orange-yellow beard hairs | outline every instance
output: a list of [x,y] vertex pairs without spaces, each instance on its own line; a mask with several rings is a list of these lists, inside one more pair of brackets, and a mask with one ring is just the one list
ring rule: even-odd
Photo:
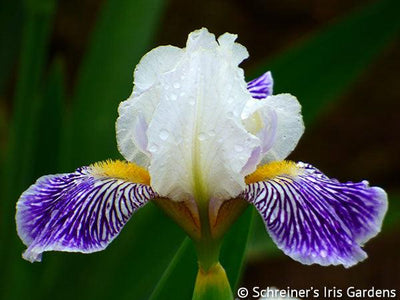
[[97,162],[90,166],[92,169],[95,175],[117,178],[125,180],[132,182],[146,185],[150,185],[150,176],[147,170],[133,163],[119,160],[105,160],[107,161]]
[[257,168],[255,172],[246,176],[245,181],[246,185],[253,183],[261,181],[265,181],[273,178],[280,175],[287,175],[295,177],[299,174],[299,168],[297,167],[295,162],[291,161],[275,161],[277,162],[272,162],[264,165]]

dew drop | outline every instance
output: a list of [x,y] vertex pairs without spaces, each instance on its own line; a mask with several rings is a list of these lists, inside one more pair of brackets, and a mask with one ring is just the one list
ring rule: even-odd
[[173,86],[174,88],[179,89],[180,87],[180,83],[176,82],[173,84]]
[[150,146],[149,149],[150,152],[154,152],[153,153],[158,151],[158,146],[154,144]]
[[227,114],[228,117],[231,118],[233,117],[233,112],[232,111],[228,111]]
[[171,94],[170,97],[170,99],[174,101],[175,100],[177,99],[177,95],[175,94]]
[[160,131],[160,139],[165,140],[163,141],[167,140],[168,136],[169,136],[169,132],[167,130],[163,129]]
[[198,138],[200,141],[204,141],[206,138],[206,134],[202,132],[200,134],[199,132]]
[[238,152],[242,152],[244,149],[242,145],[238,145],[238,144],[234,146],[235,151]]
[[215,130],[210,130],[208,133],[208,135],[212,137],[216,135],[216,134]]
[[325,250],[321,250],[320,253],[321,257],[325,258],[326,256],[327,258],[327,252]]

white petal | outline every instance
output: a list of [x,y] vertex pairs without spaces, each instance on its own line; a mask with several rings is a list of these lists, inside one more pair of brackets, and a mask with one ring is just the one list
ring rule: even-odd
[[196,30],[189,34],[187,41],[186,48],[187,52],[192,52],[203,49],[206,50],[211,50],[215,49],[218,45],[218,43],[216,42],[214,34],[209,33],[207,29],[205,28],[201,28],[203,29]]
[[134,94],[137,95],[148,89],[154,85],[158,80],[158,76],[163,73],[170,71],[176,65],[180,58],[182,54],[182,49],[172,46],[161,46],[154,49],[149,52],[141,59],[134,72]]
[[176,200],[183,200],[194,197],[202,197],[224,199],[235,197],[245,188],[244,176],[253,171],[261,160],[266,161],[284,159],[295,147],[304,129],[300,113],[300,106],[295,97],[286,94],[268,97],[260,101],[252,98],[244,79],[243,70],[237,66],[244,59],[249,56],[245,47],[235,43],[236,35],[225,33],[216,42],[215,37],[204,28],[193,32],[189,35],[186,48],[182,49],[170,46],[156,48],[145,56],[135,70],[135,87],[129,99],[121,103],[117,123],[117,140],[120,151],[127,160],[149,168],[153,187],[160,195]]
[[267,152],[263,158],[262,163],[273,161],[277,161],[285,159],[295,148],[304,131],[304,125],[301,113],[301,106],[296,97],[289,94],[277,94],[279,95],[270,96],[263,100],[267,103],[267,107],[275,111],[277,118],[276,133],[275,140],[271,148]]
[[224,46],[218,46],[213,36],[203,29],[190,34],[185,54],[173,70],[160,76],[160,102],[155,111],[148,128],[148,149],[151,154],[150,174],[152,187],[161,195],[177,200],[181,200],[201,194],[209,199],[213,198],[224,199],[235,197],[245,188],[244,177],[241,172],[255,147],[259,146],[259,140],[245,130],[240,117],[245,103],[251,99],[245,83],[242,70],[238,68],[237,62],[225,54],[229,43],[233,46],[233,39],[224,41]]
[[159,102],[159,92],[157,88],[150,88],[144,93],[136,97],[132,95],[128,100],[121,102],[118,110],[119,114],[116,124],[116,129],[118,148],[123,157],[128,161],[137,163],[139,165],[148,167],[149,163],[149,153],[147,150],[147,135],[146,128],[150,121],[155,109]]
[[267,101],[262,101],[251,98],[246,104],[241,116],[244,125],[247,131],[258,137],[260,141],[260,146],[258,150],[253,152],[248,162],[242,171],[242,173],[246,175],[254,171],[261,160],[265,155],[273,146],[276,140],[276,136],[278,119],[276,111],[268,105]]
[[226,52],[226,55],[230,55],[232,60],[232,63],[237,65],[241,63],[241,62],[249,57],[248,51],[247,50],[244,46],[234,42],[237,38],[236,34],[225,33],[218,38],[218,43],[220,44],[220,48]]
[[160,101],[158,84],[158,76],[173,69],[179,60],[182,54],[182,49],[171,46],[161,46],[152,50],[143,57],[137,66],[134,73],[135,79],[133,92],[127,100],[121,103],[118,110],[119,114],[116,124],[117,141],[119,150],[126,160],[137,163],[142,166],[148,166],[150,161],[147,149],[147,128],[156,107]]

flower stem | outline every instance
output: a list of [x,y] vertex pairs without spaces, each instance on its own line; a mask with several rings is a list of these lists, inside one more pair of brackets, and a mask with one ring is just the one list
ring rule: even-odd
[[218,262],[206,271],[204,271],[199,265],[199,270],[197,275],[195,287],[192,300],[232,300],[233,297],[229,282],[224,269]]
[[193,300],[229,300],[233,299],[231,288],[224,269],[219,262],[219,257],[221,245],[221,238],[217,238],[213,237],[210,226],[209,213],[209,201],[197,201],[200,221],[201,225],[201,238],[194,241],[198,258],[198,267],[199,267],[194,290]]

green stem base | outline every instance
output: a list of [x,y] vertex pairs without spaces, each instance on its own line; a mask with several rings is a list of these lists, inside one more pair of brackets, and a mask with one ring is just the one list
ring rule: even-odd
[[197,276],[192,300],[233,300],[233,297],[230,285],[224,269],[220,263],[215,264],[206,271],[204,271],[199,265],[199,270]]

